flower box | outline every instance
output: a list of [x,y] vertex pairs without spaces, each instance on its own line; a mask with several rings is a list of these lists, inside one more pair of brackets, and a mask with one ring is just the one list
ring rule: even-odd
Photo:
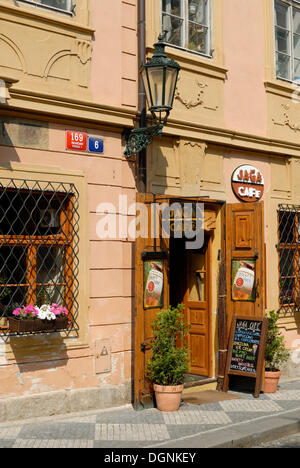
[[21,320],[13,317],[9,317],[9,328],[11,333],[19,333],[42,332],[52,332],[66,329],[68,326],[68,317],[59,317],[54,320],[42,320],[37,318],[35,319],[29,319]]

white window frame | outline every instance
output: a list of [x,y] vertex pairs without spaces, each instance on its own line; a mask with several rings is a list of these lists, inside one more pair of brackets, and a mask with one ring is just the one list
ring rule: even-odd
[[[276,78],[282,80],[299,84],[299,78],[295,80],[294,75],[295,71],[294,70],[295,59],[294,52],[294,35],[297,33],[294,33],[293,10],[296,9],[300,12],[300,0],[273,0],[274,16],[274,49],[275,53],[274,62]],[[289,25],[290,29],[288,30],[276,25],[276,3],[281,3],[288,7],[289,13]],[[276,32],[277,28],[288,31],[290,36],[289,41],[289,54],[281,51],[277,50],[276,45]],[[290,57],[290,78],[281,77],[278,73],[277,66],[277,53]]]
[[[209,52],[207,53],[196,51],[183,46],[179,46],[165,41],[170,47],[172,47],[210,58],[212,58],[213,53],[212,42],[212,23],[213,25],[212,16],[212,6],[213,0],[208,0],[208,25],[203,25],[199,24],[203,27],[207,28],[208,32],[207,33],[207,49]],[[181,19],[183,22],[181,33],[181,44],[186,44],[188,41],[188,26],[189,22],[194,23],[191,21],[189,21],[188,6],[188,0],[179,0],[181,5],[181,11],[184,11],[183,16],[179,16],[173,15],[167,12],[163,11],[163,0],[161,0],[160,7],[160,19],[161,29],[163,32],[163,14],[167,14],[175,18]]]
[[62,9],[49,5],[42,4],[37,1],[39,0],[19,0],[19,3],[29,5],[35,8],[59,13],[70,16],[74,16],[74,5],[73,7],[74,2],[71,0],[67,0],[68,6],[69,4],[69,9]]

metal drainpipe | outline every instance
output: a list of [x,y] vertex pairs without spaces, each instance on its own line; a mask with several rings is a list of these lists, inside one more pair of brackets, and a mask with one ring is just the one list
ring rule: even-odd
[[[138,14],[138,54],[139,66],[145,62],[146,52],[146,28],[145,5],[145,0],[139,0],[138,3],[139,7]],[[146,108],[146,96],[142,79],[141,75],[139,73],[138,96],[138,110],[140,114],[140,127],[147,127]],[[142,192],[146,192],[147,183],[146,156],[147,150],[145,149],[139,153],[138,164],[138,180],[139,190]]]

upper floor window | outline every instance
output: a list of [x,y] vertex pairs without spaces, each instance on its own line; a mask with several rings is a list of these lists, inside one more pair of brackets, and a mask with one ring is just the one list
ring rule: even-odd
[[292,81],[300,80],[300,0],[289,0],[287,1],[275,0],[275,42],[276,64],[276,77]]
[[39,8],[43,8],[54,11],[58,11],[72,14],[75,6],[75,0],[21,0],[22,2],[23,3],[30,4]]
[[211,55],[211,41],[210,0],[162,0],[161,15],[162,30],[166,32],[166,42],[175,46],[209,56]]

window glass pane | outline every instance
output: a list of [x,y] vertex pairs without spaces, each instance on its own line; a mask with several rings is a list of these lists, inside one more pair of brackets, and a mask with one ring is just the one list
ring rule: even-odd
[[294,75],[293,80],[300,80],[300,60],[296,59],[294,59]]
[[294,46],[294,57],[298,59],[300,59],[300,36],[296,35],[293,36]]
[[275,5],[275,17],[276,25],[286,29],[290,30],[289,10],[289,6],[286,5],[276,0]]
[[290,33],[284,30],[276,28],[276,51],[284,53],[290,55]]
[[187,44],[188,49],[196,51],[201,53],[208,54],[209,54],[209,52],[208,47],[209,49],[208,40],[208,30],[206,27],[198,25],[193,23],[189,23],[189,31],[188,46]]
[[189,13],[189,20],[195,22],[208,26],[209,22],[209,17],[208,0],[189,0],[189,7],[188,5]]
[[183,15],[182,8],[182,4],[181,0],[163,0],[163,8],[162,6],[163,12],[170,14],[182,17]]
[[37,191],[21,190],[19,191],[15,190],[0,190],[0,235],[52,235],[60,233],[62,229],[60,221],[61,214],[65,211],[65,207],[67,199],[66,195],[54,194],[47,194]]
[[282,54],[277,53],[276,62],[277,76],[289,80],[291,79],[290,64],[290,57],[287,56]]
[[37,3],[42,3],[40,4],[45,5],[64,10],[70,11],[71,9],[71,0],[37,0]]
[[300,10],[294,8],[293,11],[293,32],[299,34],[300,34]]
[[285,244],[294,243],[296,240],[295,226],[296,218],[296,213],[293,211],[279,211],[279,243],[281,244]]
[[177,18],[169,16],[164,14],[163,17],[163,30],[167,32],[165,38],[166,42],[178,46],[183,47],[183,21]]
[[64,296],[65,284],[63,275],[64,253],[64,249],[60,247],[52,247],[42,246],[37,248],[37,305],[49,304],[56,303],[61,306],[64,301]]
[[280,252],[280,266],[279,264],[280,272],[280,301],[281,305],[291,303],[294,299],[295,288],[296,280],[295,261],[296,257],[296,250],[289,250],[285,249]]
[[26,303],[26,298],[28,289],[26,275],[26,249],[23,247],[0,247],[0,317],[7,316],[17,307]]

